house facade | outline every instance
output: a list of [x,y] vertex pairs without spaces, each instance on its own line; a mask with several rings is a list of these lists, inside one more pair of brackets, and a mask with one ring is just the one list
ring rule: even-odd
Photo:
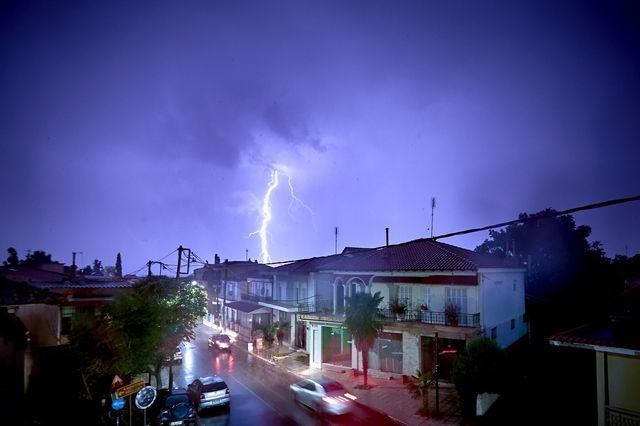
[[[507,347],[526,335],[524,292],[525,269],[513,263],[446,244],[423,239],[400,244],[372,249],[345,250],[342,254],[299,261],[274,269],[274,286],[296,292],[298,302],[304,300],[307,306],[298,315],[306,330],[304,346],[310,355],[310,365],[315,368],[329,363],[356,369],[361,368],[362,361],[347,330],[342,327],[347,297],[358,292],[379,293],[383,298],[380,308],[385,317],[384,328],[369,355],[370,369],[397,374],[415,374],[416,370],[430,371],[435,366],[434,341],[437,334],[440,351],[439,363],[441,377],[447,378],[456,355],[470,341],[484,335],[495,340],[500,346]],[[401,312],[391,309],[402,304]]]
[[597,425],[606,426],[640,425],[640,334],[638,330],[640,326],[640,282],[629,286],[620,297],[607,321],[589,324],[553,335],[547,340],[553,346],[591,351],[595,354],[596,394]]

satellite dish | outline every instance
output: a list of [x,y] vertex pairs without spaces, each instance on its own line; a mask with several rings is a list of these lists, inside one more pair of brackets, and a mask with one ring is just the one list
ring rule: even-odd
[[152,386],[146,386],[138,392],[135,398],[135,402],[136,406],[140,409],[146,409],[152,405],[156,398],[157,394],[156,388]]

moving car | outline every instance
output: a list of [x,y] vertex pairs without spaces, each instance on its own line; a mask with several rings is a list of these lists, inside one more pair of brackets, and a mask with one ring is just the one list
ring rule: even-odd
[[196,408],[197,413],[206,408],[222,406],[229,409],[231,397],[229,388],[222,378],[218,376],[208,376],[206,377],[198,378],[188,386],[188,392],[190,397]]
[[353,409],[354,401],[358,398],[350,393],[339,383],[333,380],[324,377],[317,379],[306,379],[294,384],[290,385],[290,390],[294,401],[301,403],[321,414],[325,413],[335,415],[340,415],[348,413]]
[[170,391],[165,398],[160,410],[158,417],[158,423],[161,425],[168,425],[172,426],[183,425],[196,425],[197,423],[196,412],[186,389],[182,388],[175,388]]
[[172,355],[167,356],[165,360],[168,362],[178,363],[182,363],[183,357],[182,353],[179,347],[176,347],[176,348]]
[[225,334],[218,334],[211,336],[208,340],[208,347],[220,350],[223,349],[230,349],[234,341],[231,337]]

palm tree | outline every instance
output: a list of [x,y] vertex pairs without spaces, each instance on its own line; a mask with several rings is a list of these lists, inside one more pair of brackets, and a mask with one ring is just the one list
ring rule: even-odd
[[416,376],[411,376],[409,382],[407,383],[407,387],[413,399],[420,399],[422,403],[422,408],[416,414],[427,416],[428,414],[428,406],[429,390],[433,385],[435,381],[432,372],[422,372],[418,370]]
[[349,332],[355,341],[356,349],[362,353],[362,361],[364,377],[364,389],[368,389],[368,353],[383,328],[383,323],[384,317],[379,310],[379,305],[383,299],[378,291],[373,295],[366,293],[357,293],[347,298],[346,317],[343,325]]

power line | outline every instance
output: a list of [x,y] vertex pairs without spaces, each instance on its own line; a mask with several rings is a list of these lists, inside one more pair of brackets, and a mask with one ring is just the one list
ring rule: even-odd
[[473,228],[461,231],[445,234],[430,238],[435,241],[436,239],[447,238],[454,236],[466,234],[503,227],[514,224],[530,222],[542,219],[559,216],[581,211],[605,207],[635,201],[640,201],[640,196],[635,196],[633,197],[621,198],[582,206],[556,212],[553,212],[548,215],[536,217],[530,217],[524,218],[478,228]]

